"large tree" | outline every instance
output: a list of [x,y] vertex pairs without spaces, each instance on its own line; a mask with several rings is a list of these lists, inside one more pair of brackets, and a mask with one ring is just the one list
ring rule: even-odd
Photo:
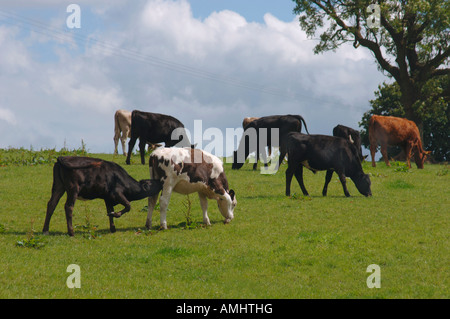
[[[450,161],[450,97],[442,98],[442,91],[450,91],[450,75],[446,75],[429,81],[426,87],[424,87],[424,94],[429,97],[423,103],[427,108],[427,112],[423,114],[423,148],[432,152],[432,158],[436,161]],[[362,144],[369,149],[368,123],[372,115],[376,115],[405,117],[405,112],[401,100],[401,93],[397,82],[389,83],[384,82],[375,93],[375,99],[370,101],[371,109],[364,113],[362,120],[359,124],[362,129],[361,134]],[[398,147],[388,148],[388,157],[393,157],[398,156],[397,159],[404,160],[404,155]]]
[[[435,0],[393,1],[383,1],[311,0],[293,0],[297,3],[294,12],[299,15],[300,26],[311,38],[320,32],[320,40],[314,50],[315,54],[330,50],[336,50],[340,45],[350,42],[355,48],[364,47],[372,52],[381,70],[399,84],[400,98],[405,117],[416,122],[422,135],[424,115],[427,111],[427,88],[434,79],[450,74],[449,62],[450,50],[450,1]],[[442,98],[449,95],[449,91],[440,93]]]

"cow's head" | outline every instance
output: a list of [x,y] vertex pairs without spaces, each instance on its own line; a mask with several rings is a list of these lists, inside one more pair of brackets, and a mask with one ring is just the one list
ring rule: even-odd
[[427,157],[431,152],[432,151],[424,151],[419,149],[419,147],[415,147],[414,150],[414,159],[418,169],[423,169],[424,167],[424,163]]
[[161,191],[162,187],[163,186],[161,181],[153,179],[152,180],[146,179],[139,181],[139,182],[141,189],[141,190],[147,194],[147,196],[153,196],[157,194]]
[[361,174],[358,178],[354,180],[355,184],[355,185],[360,193],[365,196],[372,196],[371,187],[371,183],[369,175],[361,173]]
[[218,206],[219,210],[225,219],[225,223],[229,223],[234,217],[234,210],[237,204],[236,196],[234,190],[230,189],[230,190],[225,192],[225,194],[218,199]]

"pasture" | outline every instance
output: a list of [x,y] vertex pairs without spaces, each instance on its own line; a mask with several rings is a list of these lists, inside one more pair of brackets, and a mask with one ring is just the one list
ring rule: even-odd
[[[215,203],[211,201],[208,211],[212,226],[201,226],[202,216],[197,194],[186,196],[173,193],[167,216],[169,230],[159,230],[159,213],[155,210],[152,230],[145,230],[147,200],[134,201],[130,212],[115,221],[117,232],[111,235],[103,200],[77,201],[74,211],[75,238],[68,237],[64,211],[65,196],[61,199],[51,220],[49,236],[42,236],[46,207],[51,194],[53,165],[45,162],[26,165],[17,164],[0,167],[0,298],[273,298],[450,298],[449,261],[450,168],[445,165],[425,165],[425,170],[405,169],[402,163],[388,167],[382,162],[373,169],[368,161],[363,164],[363,170],[371,175],[373,197],[367,198],[359,194],[351,180],[346,183],[352,197],[346,198],[336,174],[329,185],[327,198],[321,195],[326,172],[314,174],[306,169],[304,175],[305,185],[311,196],[304,197],[294,177],[290,197],[284,196],[286,163],[276,175],[262,175],[247,164],[239,170],[231,170],[231,164],[224,164],[230,187],[236,191],[237,203],[234,220],[225,226]],[[149,177],[148,165],[141,165],[138,156],[132,156],[132,165],[126,166],[124,155],[88,154],[119,163],[137,180]],[[81,270],[81,289],[69,289],[66,285],[69,264],[78,264]],[[380,265],[381,272],[381,288],[368,289],[366,282],[368,275],[366,268],[372,264]]]

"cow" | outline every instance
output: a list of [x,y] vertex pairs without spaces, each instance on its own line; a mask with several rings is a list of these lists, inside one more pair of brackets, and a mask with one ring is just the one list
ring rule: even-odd
[[286,172],[286,196],[290,196],[290,183],[294,174],[305,197],[309,195],[303,183],[303,166],[315,173],[318,171],[326,170],[325,184],[322,193],[323,197],[327,195],[327,189],[334,171],[338,175],[346,197],[350,196],[346,184],[346,176],[350,177],[361,194],[365,196],[371,196],[371,182],[368,174],[364,174],[359,156],[356,148],[349,140],[338,137],[323,135],[307,135],[296,132],[292,132],[287,135],[287,150],[289,158],[288,165]]
[[[123,155],[127,156],[126,145],[127,138],[131,138],[131,112],[124,110],[116,110],[114,117],[114,132],[115,130],[114,141],[115,146],[114,153],[115,155],[118,154],[118,143],[119,139],[121,140]],[[163,146],[160,144],[153,144],[149,143],[148,148],[149,151],[152,151],[158,147]]]
[[177,119],[171,116],[157,113],[141,112],[143,111],[133,110],[131,118],[131,137],[128,146],[128,153],[126,161],[126,164],[130,165],[130,156],[137,139],[139,138],[139,146],[141,158],[141,163],[145,165],[145,145],[148,143],[165,143],[166,147],[176,146],[183,147],[191,146],[186,133],[184,125]]
[[360,133],[358,131],[346,126],[338,124],[333,130],[333,136],[345,138],[345,139],[349,139],[350,142],[354,144],[357,149],[359,157],[362,163],[366,157],[367,159],[367,155],[365,156],[362,155],[362,150]]
[[[129,211],[131,207],[130,202],[154,195],[160,192],[162,185],[160,181],[150,180],[142,180],[138,182],[129,175],[122,167],[115,163],[95,158],[66,156],[67,157],[59,157],[53,168],[53,179],[52,194],[50,200],[48,201],[45,221],[43,229],[43,233],[48,236],[50,220],[55,209],[61,197],[67,192],[67,199],[65,205],[65,209],[68,232],[69,236],[74,236],[74,230],[72,224],[72,215],[75,203],[77,199],[86,200],[90,200],[99,198],[104,200],[106,207],[110,223],[110,232],[115,233],[114,218],[118,218]],[[124,209],[118,212],[114,212],[114,206],[119,204],[123,205]]]
[[411,168],[410,159],[414,152],[414,159],[418,169],[423,169],[425,159],[431,152],[423,149],[419,131],[417,125],[412,121],[402,118],[386,116],[373,115],[370,120],[368,129],[369,133],[370,150],[372,159],[372,166],[376,168],[375,159],[375,154],[379,143],[380,145],[383,158],[387,166],[390,166],[387,151],[387,146],[400,146],[405,153],[408,167]]
[[[232,169],[240,169],[251,152],[256,152],[256,159],[252,169],[257,170],[257,164],[260,152],[267,167],[264,151],[263,153],[258,149],[263,146],[260,141],[262,132],[267,132],[267,138],[264,144],[270,149],[273,143],[272,138],[271,134],[273,129],[278,129],[279,138],[278,145],[280,149],[280,155],[277,168],[280,166],[286,155],[286,149],[284,143],[286,136],[289,132],[300,132],[302,127],[302,123],[304,124],[306,132],[309,134],[306,123],[301,115],[272,115],[253,120],[246,126],[237,151],[234,151]],[[252,132],[256,132],[256,141],[251,141]]]
[[115,131],[114,138],[114,143],[115,145],[114,154],[118,154],[118,143],[119,139],[121,140],[123,155],[127,156],[126,148],[126,144],[127,138],[131,138],[131,112],[124,110],[117,110],[114,115],[114,133]]
[[[255,120],[260,119],[260,117],[245,117],[243,121],[242,126],[244,130],[246,129],[247,125]],[[268,147],[268,153],[269,157],[271,156],[272,152],[272,148],[270,147]],[[257,165],[257,163],[253,164],[256,165]],[[256,170],[256,167],[255,168]]]
[[[234,190],[229,189],[228,182],[223,168],[223,164],[221,160],[215,156],[209,153],[198,149],[188,148],[159,148],[151,154],[149,163],[150,169],[150,174],[152,179],[160,180],[163,184],[160,200],[160,225],[161,229],[167,229],[166,215],[168,206],[172,192],[183,194],[189,194],[197,192],[199,197],[200,203],[203,213],[203,223],[210,226],[210,221],[207,213],[208,203],[208,199],[213,199],[217,201],[219,210],[222,215],[225,219],[225,223],[229,223],[234,217],[234,212],[237,202]],[[149,230],[152,225],[152,213],[158,199],[158,194],[148,198],[148,213],[146,226]]]

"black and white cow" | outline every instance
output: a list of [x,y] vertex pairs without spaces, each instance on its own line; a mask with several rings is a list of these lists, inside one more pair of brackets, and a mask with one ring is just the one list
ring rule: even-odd
[[349,197],[350,195],[346,186],[346,176],[352,179],[359,192],[365,196],[371,196],[371,182],[368,174],[364,174],[356,147],[348,140],[338,137],[322,135],[307,135],[294,132],[287,135],[287,147],[289,160],[286,172],[286,196],[290,196],[290,183],[294,174],[305,196],[309,195],[303,183],[303,166],[314,172],[323,170],[327,170],[325,182],[322,194],[326,197],[328,184],[331,180],[333,172],[337,173],[343,188],[345,196]]
[[[302,122],[305,127],[306,132],[309,134],[305,121],[301,115],[273,115],[255,119],[251,121],[245,126],[243,135],[238,148],[233,154],[233,160],[232,169],[240,169],[251,152],[256,152],[256,161],[253,166],[253,170],[256,170],[260,153],[266,165],[266,158],[265,149],[266,145],[270,149],[274,145],[278,145],[280,149],[280,155],[277,167],[278,169],[286,155],[286,146],[285,148],[286,135],[290,132],[300,132],[302,128]],[[272,129],[278,129],[279,140],[277,142],[272,136]],[[266,140],[261,140],[265,137],[260,134],[267,134]],[[251,138],[252,134],[256,134],[254,139]]]
[[181,147],[187,147],[191,146],[185,131],[184,125],[177,119],[171,116],[162,114],[145,112],[134,110],[131,116],[131,135],[129,143],[126,164],[130,164],[130,159],[132,151],[138,138],[141,158],[141,163],[145,165],[145,145],[148,144],[165,143],[166,147],[178,146]]
[[[114,218],[118,218],[130,210],[130,202],[154,195],[159,193],[162,188],[161,182],[153,180],[145,180],[137,181],[133,178],[119,165],[115,163],[99,159],[87,157],[77,157],[67,156],[65,157],[59,157],[53,168],[53,179],[52,194],[47,206],[46,218],[43,229],[43,234],[48,234],[50,221],[56,207],[61,197],[67,192],[67,199],[65,205],[65,209],[68,232],[70,236],[74,236],[74,230],[72,224],[72,215],[75,203],[77,199],[90,200],[99,198],[104,200],[109,218],[110,222],[110,231],[115,232]],[[118,204],[124,205],[124,209],[119,212],[114,212],[114,206]]]
[[352,143],[354,144],[358,152],[358,155],[360,159],[360,161],[362,161],[368,156],[363,156],[362,153],[361,139],[360,134],[358,131],[346,126],[340,125],[340,124],[333,128],[333,136],[340,137],[347,139]]
[[[160,200],[160,228],[167,229],[166,215],[168,206],[172,192],[183,194],[189,194],[197,192],[200,200],[200,204],[203,212],[203,221],[206,225],[210,225],[210,221],[207,213],[208,203],[208,199],[213,199],[217,201],[219,210],[225,219],[225,223],[230,222],[234,217],[234,210],[237,204],[235,192],[229,188],[222,161],[214,155],[201,150],[190,148],[160,148],[151,153],[150,159],[150,174],[152,179],[160,180],[163,185]],[[152,216],[159,194],[149,197],[148,213],[146,227],[150,230],[152,223]]]

